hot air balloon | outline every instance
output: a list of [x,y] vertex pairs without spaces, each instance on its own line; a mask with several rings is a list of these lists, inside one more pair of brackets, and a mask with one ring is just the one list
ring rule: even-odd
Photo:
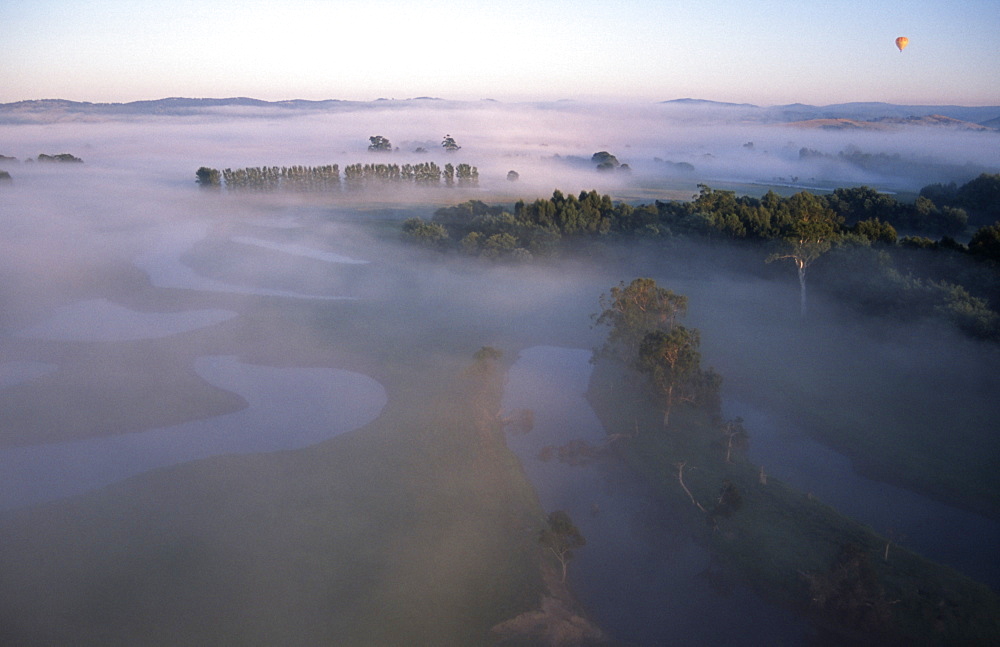
[[895,43],[900,52],[907,47],[909,40],[906,36],[901,36],[895,39]]

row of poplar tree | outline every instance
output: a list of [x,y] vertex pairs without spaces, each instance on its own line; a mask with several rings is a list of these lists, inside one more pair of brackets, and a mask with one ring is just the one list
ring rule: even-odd
[[224,186],[227,190],[265,192],[284,190],[306,192],[361,188],[375,184],[408,183],[424,186],[440,186],[443,180],[445,186],[478,187],[479,175],[477,167],[464,163],[456,165],[445,164],[443,168],[432,162],[413,164],[352,164],[344,167],[342,177],[339,165],[273,167],[254,167],[219,170],[203,166],[196,171],[196,182],[204,188],[216,188]]

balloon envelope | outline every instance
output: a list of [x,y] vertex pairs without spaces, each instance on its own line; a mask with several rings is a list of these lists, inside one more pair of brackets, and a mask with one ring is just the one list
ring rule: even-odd
[[902,36],[895,39],[895,43],[900,52],[907,46],[909,41],[907,37]]

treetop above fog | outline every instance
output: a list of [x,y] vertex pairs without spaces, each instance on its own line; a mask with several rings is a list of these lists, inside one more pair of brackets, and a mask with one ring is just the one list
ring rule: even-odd
[[596,326],[606,326],[610,328],[604,351],[612,353],[620,352],[629,357],[636,352],[644,336],[653,331],[670,331],[677,323],[678,319],[687,312],[688,298],[661,287],[652,278],[638,278],[626,285],[623,281],[600,298],[601,312],[594,316]]
[[457,151],[461,148],[456,141],[450,134],[446,134],[443,140],[441,145],[447,152],[452,153]]
[[631,170],[628,164],[620,163],[616,156],[606,151],[600,151],[592,155],[591,159],[591,163],[595,164],[598,171],[603,172],[616,171],[627,172]]
[[36,161],[43,162],[80,163],[83,163],[82,159],[71,154],[67,153],[55,154],[57,155],[39,154]]
[[369,137],[370,144],[368,147],[369,152],[389,152],[393,151],[391,142],[386,138],[380,135],[376,135]]

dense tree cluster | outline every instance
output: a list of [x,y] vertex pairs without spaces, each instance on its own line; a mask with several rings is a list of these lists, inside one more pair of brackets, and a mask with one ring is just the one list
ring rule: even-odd
[[380,135],[376,135],[369,137],[370,144],[368,147],[369,152],[391,152],[393,149],[391,142],[386,138]]
[[969,252],[979,257],[998,263],[1000,263],[1000,220],[991,225],[980,228],[973,236],[968,245]]
[[44,154],[39,154],[37,157],[37,161],[42,162],[70,163],[83,163],[82,159],[66,152],[61,154],[52,155]]
[[608,172],[613,171],[628,172],[631,170],[628,164],[620,163],[616,156],[606,151],[600,151],[593,154],[590,162],[596,165],[596,169],[600,172]]
[[404,234],[421,244],[431,247],[437,247],[444,243],[447,239],[447,231],[440,224],[424,221],[418,218],[411,218],[403,222],[403,230]]
[[681,325],[679,321],[687,311],[687,298],[659,286],[650,278],[637,278],[627,285],[623,282],[600,297],[601,311],[594,315],[595,325],[610,327],[606,342],[599,355],[616,359],[644,374],[655,397],[662,407],[664,428],[669,425],[671,411],[678,403],[687,403],[714,411],[718,409],[721,377],[711,369],[703,370],[701,364],[699,330]]
[[[465,253],[493,258],[530,259],[533,255],[550,253],[563,237],[576,238],[606,235],[610,233],[628,233],[656,220],[655,207],[634,208],[626,203],[613,203],[610,196],[599,194],[595,191],[566,195],[556,189],[550,199],[538,199],[530,203],[520,200],[509,209],[502,206],[491,206],[477,200],[438,209],[432,221],[444,227],[453,246]],[[471,179],[474,183],[477,176],[473,167]]]
[[[960,187],[931,185],[910,205],[868,187],[842,188],[825,197],[816,196],[803,192],[785,199],[771,192],[758,199],[702,186],[700,195],[690,203],[657,203],[662,226],[672,232],[740,240],[785,241],[784,250],[772,253],[771,258],[790,257],[799,268],[804,301],[804,271],[818,256],[829,251],[827,260],[816,269],[822,288],[865,310],[885,314],[915,316],[944,316],[975,336],[1000,339],[1000,274],[998,244],[990,244],[1000,236],[1000,225],[984,225],[974,232],[967,247],[947,235],[967,231],[968,222],[981,222],[1000,201],[1000,175],[983,175]],[[898,237],[897,229],[914,232],[932,232],[942,236],[940,241],[914,236]],[[811,255],[802,244],[810,239],[798,236],[806,226],[813,231]],[[942,200],[939,208],[933,199]]]
[[871,562],[869,551],[857,544],[844,544],[826,572],[808,573],[803,576],[808,584],[812,610],[827,621],[869,637],[881,637],[888,632],[892,624],[891,603],[886,597],[878,574]]
[[402,165],[394,164],[364,164],[358,163],[346,166],[344,170],[344,177],[345,185],[349,188],[356,188],[360,186],[376,183],[414,182],[420,184],[436,184],[440,182],[441,176],[441,169],[433,162],[415,164],[414,165],[406,164]]
[[656,202],[661,218],[675,233],[697,233],[736,239],[766,239],[783,236],[785,231],[796,219],[803,201],[819,201],[840,219],[842,233],[857,233],[873,242],[895,242],[893,231],[953,236],[961,234],[968,225],[987,225],[1000,217],[1000,175],[984,174],[960,187],[953,185],[930,185],[921,190],[921,196],[913,203],[899,202],[892,196],[866,186],[837,189],[827,196],[814,196],[806,191],[786,199],[771,191],[762,197],[736,196],[735,192],[714,190],[701,184],[699,196],[690,202]]
[[202,188],[217,188],[221,186],[221,182],[222,174],[216,169],[205,167],[200,167],[196,172],[196,181]]
[[655,202],[661,225],[676,234],[694,234],[717,238],[740,240],[764,240],[788,238],[803,220],[819,218],[829,222],[837,233],[857,233],[874,242],[896,242],[896,232],[887,218],[895,213],[896,203],[894,199],[867,187],[852,189],[838,189],[829,196],[817,196],[805,190],[787,198],[769,190],[763,197],[738,196],[732,191],[715,190],[705,185],[699,185],[699,194],[691,202]]
[[[483,216],[509,213],[524,235],[537,228],[560,237],[582,234],[692,235],[733,240],[779,240],[797,237],[804,221],[821,222],[831,230],[829,238],[842,238],[873,245],[895,245],[899,240],[899,231],[934,232],[943,235],[965,231],[970,218],[963,208],[947,205],[939,208],[928,198],[922,196],[912,204],[902,203],[869,187],[842,188],[825,197],[804,191],[786,198],[770,191],[761,197],[738,196],[732,191],[717,190],[699,184],[699,194],[691,201],[658,201],[653,205],[614,204],[608,195],[601,196],[594,191],[567,196],[557,190],[550,199],[538,199],[531,203],[518,200],[510,211],[499,207],[484,208],[461,205],[438,210],[434,219],[448,226],[451,233],[465,234],[479,230]],[[966,198],[960,204],[979,205],[980,215],[1000,206],[1000,176],[983,176],[962,187],[962,195],[976,194],[976,199]]]
[[1000,273],[996,264],[979,262],[965,247],[953,242],[949,244],[936,243],[927,239],[904,239],[898,247],[882,250],[848,243],[835,246],[822,264],[817,266],[813,276],[826,293],[861,311],[876,315],[910,318],[928,318],[945,317],[966,332],[977,337],[1000,340]]
[[973,224],[989,224],[993,221],[1000,218],[1000,174],[984,174],[960,186],[956,186],[955,183],[928,185],[921,190],[921,196],[945,207],[957,208],[967,210],[973,217]]
[[660,287],[650,278],[637,278],[626,286],[623,281],[617,286],[611,288],[608,294],[602,294],[599,300],[601,311],[594,316],[595,325],[611,328],[601,354],[616,356],[628,363],[635,362],[641,344],[648,333],[655,331],[666,332],[672,330],[687,310],[688,301],[686,297]]
[[[864,311],[893,316],[948,318],[969,334],[1000,340],[1000,221],[977,228],[965,246],[943,232],[969,232],[969,223],[980,221],[1000,205],[1000,175],[982,175],[964,186],[930,185],[914,203],[904,203],[868,187],[841,188],[824,197],[805,191],[786,197],[770,191],[760,197],[743,196],[701,185],[694,199],[633,206],[593,191],[568,196],[557,190],[550,199],[522,200],[509,207],[472,201],[436,210],[432,222],[440,227],[418,227],[419,219],[411,221],[405,233],[435,247],[493,259],[526,260],[555,251],[563,241],[617,237],[666,238],[684,236],[724,240],[761,247],[763,260],[790,259],[797,269],[804,315],[806,269],[821,289]],[[917,232],[937,232],[940,241],[918,236]]]
[[[479,173],[477,168],[466,163],[456,165],[455,169],[455,173],[459,186],[477,186],[479,179]],[[447,169],[450,165],[446,165]]]
[[800,288],[800,305],[802,317],[806,315],[806,271],[809,266],[830,249],[836,236],[837,219],[830,210],[825,208],[821,202],[809,194],[798,194],[789,201],[795,203],[796,215],[784,235],[785,249],[772,254],[767,258],[767,262],[784,259],[793,261],[797,269]]
[[455,152],[462,148],[458,145],[456,141],[450,134],[446,134],[442,142],[442,147],[448,152]]

